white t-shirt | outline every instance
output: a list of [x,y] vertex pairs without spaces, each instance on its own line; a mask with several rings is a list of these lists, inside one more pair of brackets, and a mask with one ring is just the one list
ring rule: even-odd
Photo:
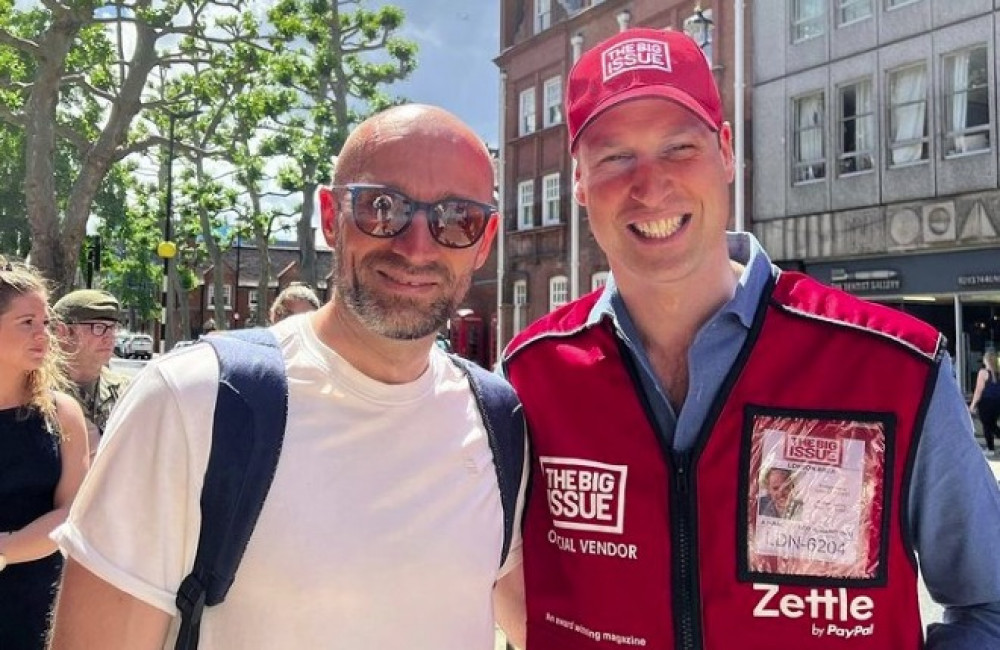
[[[308,315],[288,319],[274,327],[285,359],[289,381],[288,425],[276,476],[226,602],[204,610],[200,649],[472,650],[493,648],[494,634],[491,594],[496,579],[503,536],[502,508],[488,440],[465,375],[435,346],[428,370],[413,383],[387,386],[362,374],[317,339]],[[193,563],[200,523],[199,499],[209,452],[218,373],[215,354],[200,344],[168,355],[143,370],[113,414],[94,466],[79,493],[67,521],[54,535],[65,552],[104,580],[147,603],[175,615],[174,593]],[[172,648],[178,619],[174,620],[166,648]]]

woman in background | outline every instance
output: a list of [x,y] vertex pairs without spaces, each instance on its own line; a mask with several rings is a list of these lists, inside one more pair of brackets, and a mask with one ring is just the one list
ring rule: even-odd
[[83,411],[72,397],[58,390],[66,386],[56,346],[52,345],[49,323],[48,295],[44,279],[29,266],[0,257],[0,647],[4,650],[40,650],[45,647],[47,620],[63,560],[48,535],[63,521],[85,474],[90,459]]
[[998,369],[998,353],[991,349],[985,351],[983,355],[983,367],[979,370],[973,396],[969,407],[971,412],[978,415],[981,421],[988,455],[996,458],[995,441],[1000,435],[1000,427],[997,422],[1000,417],[1000,369]]

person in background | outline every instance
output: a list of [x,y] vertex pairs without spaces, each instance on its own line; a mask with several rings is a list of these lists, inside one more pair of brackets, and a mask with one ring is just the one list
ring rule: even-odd
[[59,350],[52,344],[46,283],[33,268],[0,255],[0,647],[4,650],[40,650],[44,648],[48,617],[63,559],[49,535],[64,518],[87,469],[89,457],[86,427],[81,408],[71,396],[61,391],[67,384],[60,368]]
[[119,301],[108,292],[89,289],[83,289],[67,293],[52,306],[57,319],[58,340],[65,358],[67,374],[72,384],[73,393],[83,408],[87,424],[91,453],[95,452],[112,410],[129,382],[129,377],[111,370],[108,364],[113,354],[116,334],[121,316]]
[[989,349],[983,353],[983,366],[978,372],[973,395],[969,407],[970,411],[980,419],[987,448],[987,454],[996,458],[995,440],[1000,436],[1000,427],[997,422],[1000,417],[1000,365],[997,350]]
[[320,308],[320,300],[313,290],[305,284],[293,283],[280,292],[271,305],[269,316],[272,325],[292,315],[314,311]]
[[[932,597],[944,607],[943,622],[929,625],[926,648],[936,650],[1000,649],[1000,563],[991,551],[1000,539],[1000,492],[979,448],[940,333],[911,316],[822,285],[808,276],[779,270],[749,232],[728,233],[734,164],[732,127],[725,121],[714,73],[697,43],[679,31],[638,28],[622,32],[587,51],[568,73],[565,101],[571,152],[576,162],[573,191],[612,270],[606,287],[554,311],[518,334],[506,348],[501,364],[521,399],[531,439],[533,480],[524,512],[522,572],[510,572],[499,589],[500,618],[515,640],[533,650],[595,650],[637,646],[709,650],[785,648],[911,650],[925,646],[918,597],[918,565]],[[759,519],[751,497],[762,466],[795,467],[803,506],[796,521]]]
[[[344,144],[331,186],[318,191],[322,230],[333,251],[335,288],[331,299],[317,311],[272,326],[287,368],[289,397],[286,431],[276,473],[228,599],[203,613],[199,650],[277,650],[321,648],[351,650],[491,650],[494,646],[492,591],[498,578],[505,528],[494,458],[477,403],[465,374],[433,341],[469,289],[474,271],[485,263],[498,226],[490,155],[478,136],[449,112],[429,106],[403,105],[376,114],[358,126]],[[215,356],[197,344],[157,359],[134,381],[112,420],[93,468],[58,538],[69,559],[55,614],[52,647],[56,650],[160,650],[177,634],[176,591],[193,564],[200,523],[199,501],[212,438],[211,425],[219,376]]]

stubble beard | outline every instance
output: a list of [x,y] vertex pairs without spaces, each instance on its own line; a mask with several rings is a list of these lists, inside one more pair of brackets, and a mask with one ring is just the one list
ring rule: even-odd
[[447,269],[434,264],[420,270],[434,270],[440,276],[443,293],[428,303],[380,292],[365,284],[362,280],[360,271],[378,261],[404,269],[412,269],[399,255],[389,252],[372,253],[359,261],[356,267],[345,269],[343,251],[336,245],[333,250],[334,266],[337,270],[334,285],[339,297],[361,324],[374,333],[393,340],[416,340],[436,334],[445,326],[471,285],[471,274],[456,279]]

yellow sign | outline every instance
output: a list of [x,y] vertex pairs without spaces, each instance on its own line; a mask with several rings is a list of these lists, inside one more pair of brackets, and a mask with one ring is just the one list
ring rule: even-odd
[[170,259],[176,256],[177,248],[175,244],[171,241],[163,241],[158,244],[157,249],[157,255],[164,259]]

